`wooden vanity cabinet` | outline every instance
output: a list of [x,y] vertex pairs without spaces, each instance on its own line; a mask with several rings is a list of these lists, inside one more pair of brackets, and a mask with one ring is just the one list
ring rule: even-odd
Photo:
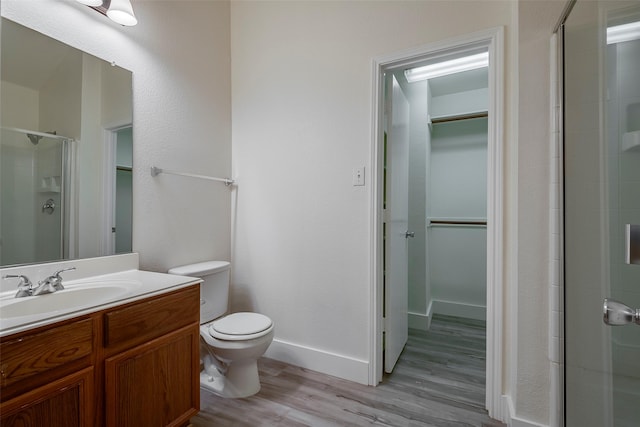
[[105,313],[105,352],[106,404],[106,427],[144,426],[181,426],[199,411],[199,284],[178,293],[173,293],[140,303],[126,305]]
[[101,426],[183,426],[199,411],[199,284],[74,319],[0,338],[0,423],[3,427],[16,426],[88,427]]

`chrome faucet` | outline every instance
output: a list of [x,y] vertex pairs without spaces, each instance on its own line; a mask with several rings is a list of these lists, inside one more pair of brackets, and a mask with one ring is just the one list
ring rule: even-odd
[[38,282],[38,287],[33,290],[33,295],[41,295],[55,292],[60,290],[64,290],[64,287],[62,283],[62,278],[60,274],[66,271],[69,271],[77,269],[74,267],[70,267],[58,271],[43,280]]
[[3,279],[15,278],[19,278],[20,280],[18,284],[18,290],[14,298],[19,298],[23,297],[32,296],[33,294],[33,284],[27,276],[23,275],[4,275]]
[[76,267],[70,267],[58,271],[43,280],[38,282],[38,286],[34,287],[32,283],[28,277],[24,275],[6,275],[1,278],[5,279],[16,278],[20,279],[18,286],[18,290],[15,296],[17,298],[41,295],[55,292],[60,290],[64,290],[64,287],[62,283],[62,278],[60,274],[66,271],[76,270]]

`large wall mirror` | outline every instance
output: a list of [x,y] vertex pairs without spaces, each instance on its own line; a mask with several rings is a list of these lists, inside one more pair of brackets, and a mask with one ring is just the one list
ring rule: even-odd
[[1,24],[0,123],[0,266],[102,256],[131,251],[132,219],[132,76],[130,72],[2,17]]

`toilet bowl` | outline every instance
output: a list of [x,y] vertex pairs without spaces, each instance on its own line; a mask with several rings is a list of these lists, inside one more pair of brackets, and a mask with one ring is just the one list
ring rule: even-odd
[[230,264],[224,261],[209,261],[169,269],[169,273],[203,278],[200,290],[201,299],[200,314],[200,351],[201,363],[200,384],[202,389],[207,390],[224,397],[238,398],[251,396],[260,390],[260,385],[257,361],[265,352],[273,340],[274,332],[274,325],[270,318],[259,313],[243,312],[227,314]]

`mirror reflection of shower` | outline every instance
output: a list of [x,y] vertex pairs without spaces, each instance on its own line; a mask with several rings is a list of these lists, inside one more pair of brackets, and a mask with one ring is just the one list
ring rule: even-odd
[[[26,133],[29,140],[33,145],[37,145],[44,136],[41,134]],[[57,135],[57,131],[50,131],[52,132],[47,132],[48,134]]]
[[73,139],[62,135],[57,135],[57,131],[43,132],[16,128],[2,128],[0,142],[0,265],[8,265],[27,262],[36,262],[66,258],[67,237],[65,232],[68,221],[68,187],[71,172],[70,168]]

